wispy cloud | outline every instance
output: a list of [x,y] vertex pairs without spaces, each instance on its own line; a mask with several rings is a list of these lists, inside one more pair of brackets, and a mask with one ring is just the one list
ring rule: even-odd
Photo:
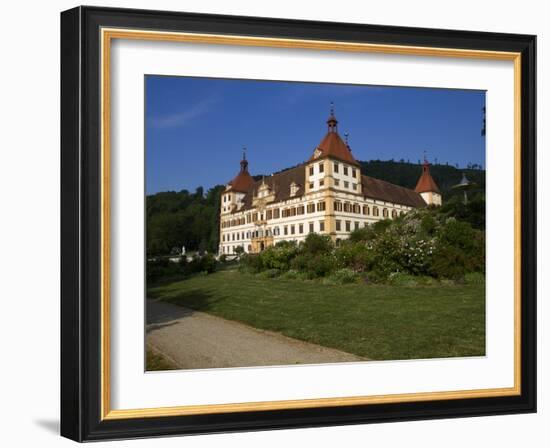
[[183,127],[191,123],[195,119],[209,112],[214,106],[218,102],[218,98],[212,96],[192,105],[192,106],[187,109],[170,114],[150,117],[149,122],[150,126],[157,129],[164,129],[178,127]]

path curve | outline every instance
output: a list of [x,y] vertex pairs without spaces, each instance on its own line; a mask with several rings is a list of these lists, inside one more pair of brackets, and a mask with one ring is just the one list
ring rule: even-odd
[[150,298],[147,302],[147,316],[146,341],[149,348],[162,354],[181,369],[197,369],[231,367],[260,366],[329,363],[344,362],[358,362],[367,360],[352,354],[287,337],[277,333],[257,329],[243,324]]

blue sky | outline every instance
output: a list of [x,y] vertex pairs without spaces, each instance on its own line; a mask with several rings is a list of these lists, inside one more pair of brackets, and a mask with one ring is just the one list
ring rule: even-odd
[[146,194],[162,191],[187,189],[193,192],[199,185],[207,189],[218,184],[225,184],[236,175],[245,145],[251,174],[268,174],[307,160],[327,131],[326,121],[333,101],[341,137],[348,131],[350,145],[356,160],[388,159],[418,161],[426,150],[429,161],[464,166],[471,162],[485,166],[485,138],[481,136],[485,91],[344,85],[330,84],[154,76],[149,74],[146,78]]

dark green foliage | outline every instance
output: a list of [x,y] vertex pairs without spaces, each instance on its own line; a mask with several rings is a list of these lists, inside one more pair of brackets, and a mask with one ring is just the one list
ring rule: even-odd
[[197,273],[204,272],[209,274],[216,271],[217,264],[216,260],[212,254],[206,254],[201,257],[196,255],[192,260],[187,266],[187,273]]
[[470,195],[467,203],[465,204],[462,196],[456,196],[445,202],[441,208],[441,212],[447,216],[455,218],[470,223],[472,227],[476,229],[485,230],[485,221],[486,209],[485,198],[483,194],[478,194],[476,195]]
[[[422,167],[417,163],[410,163],[403,161],[388,161],[372,160],[360,162],[362,173],[386,181],[409,188],[414,189],[422,171]],[[462,200],[462,192],[452,189],[452,187],[460,182],[464,173],[470,181],[476,184],[476,189],[472,191],[468,194],[473,195],[480,192],[485,193],[485,171],[474,165],[469,168],[461,169],[451,165],[441,164],[434,164],[430,166],[430,172],[442,192],[444,202],[452,197],[457,196]]]
[[163,192],[147,196],[146,200],[147,238],[147,256],[163,255],[168,254],[175,247],[180,249],[184,245],[187,251],[203,251],[216,252],[219,241],[219,218],[220,196],[223,186],[217,186],[212,188],[204,195],[202,187],[197,188],[196,193],[189,193],[186,189],[179,192]]
[[[395,220],[381,220],[370,226],[352,232],[349,239],[341,241],[335,247],[328,235],[309,234],[301,244],[285,241],[267,249],[258,255],[244,255],[241,271],[256,273],[274,269],[283,273],[290,270],[301,273],[308,279],[324,277],[327,284],[342,284],[342,277],[353,271],[352,279],[362,278],[368,283],[394,283],[400,281],[422,285],[429,285],[436,281],[432,278],[462,281],[467,273],[477,272],[483,275],[485,271],[485,235],[483,231],[473,228],[469,222],[456,219],[436,207],[414,210]],[[338,270],[343,272],[340,277],[334,275]],[[412,282],[409,276],[415,276],[416,280]]]
[[313,256],[321,254],[326,254],[331,252],[333,248],[333,244],[332,241],[328,235],[322,235],[315,233],[309,233],[306,238],[304,242],[301,244],[300,249],[302,253]]
[[199,273],[204,273],[211,274],[217,270],[217,262],[213,255],[206,253],[203,257],[196,256],[188,263],[186,257],[180,257],[179,260],[174,261],[167,257],[158,257],[147,260],[146,275],[148,284],[163,283],[184,278],[192,274]]

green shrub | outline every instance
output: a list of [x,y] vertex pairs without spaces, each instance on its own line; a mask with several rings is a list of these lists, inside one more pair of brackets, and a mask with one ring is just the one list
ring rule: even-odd
[[379,284],[384,283],[387,281],[388,275],[380,273],[379,271],[373,271],[375,270],[368,272],[367,273],[365,277],[365,282],[369,284]]
[[321,254],[329,254],[333,250],[334,246],[331,239],[329,235],[322,235],[315,233],[309,233],[304,241],[300,244],[300,251],[301,253],[313,256]]
[[433,256],[430,271],[431,275],[440,279],[442,278],[456,280],[463,278],[466,272],[466,266],[465,268],[466,258],[464,252],[458,248],[447,244],[440,244],[435,250]]
[[347,240],[349,241],[343,241],[341,245],[335,251],[336,264],[338,268],[348,268],[356,272],[365,272],[372,266],[375,254],[372,249],[369,249],[364,242],[354,242]]
[[323,277],[330,273],[334,268],[335,261],[333,256],[326,254],[322,254],[321,253],[309,258],[307,261],[307,272],[311,278],[319,277]]
[[418,277],[408,274],[400,272],[395,272],[390,274],[387,279],[387,283],[392,285],[399,286],[409,286],[409,287],[418,285]]
[[469,272],[471,273],[466,273],[464,279],[466,284],[484,284],[485,282],[485,275],[479,272]]
[[269,270],[265,270],[257,274],[259,277],[264,278],[276,278],[280,276],[281,275],[281,271],[278,269],[267,269]]
[[262,259],[259,255],[255,254],[245,254],[240,258],[239,268],[238,268],[240,272],[249,273],[256,273],[260,272],[263,268]]
[[181,278],[185,275],[185,271],[180,263],[173,262],[166,258],[155,258],[147,261],[146,268],[146,279],[148,283],[153,283],[171,279]]
[[262,261],[262,269],[270,269],[289,270],[291,262],[298,252],[296,244],[278,244],[268,248],[259,254]]
[[344,269],[339,269],[334,272],[327,278],[331,280],[336,284],[345,284],[356,283],[360,280],[360,276],[355,272],[351,269],[343,268]]
[[224,253],[219,256],[219,260],[221,263],[225,263],[227,260],[227,255]]

